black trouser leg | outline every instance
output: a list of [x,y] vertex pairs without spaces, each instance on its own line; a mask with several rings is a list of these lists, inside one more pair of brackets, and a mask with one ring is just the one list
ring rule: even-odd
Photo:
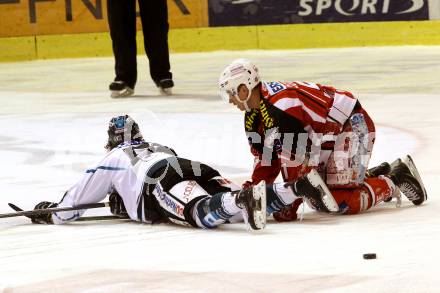
[[136,4],[135,0],[108,0],[107,4],[108,20],[112,42],[113,51],[115,59],[115,71],[116,75],[115,80],[124,81],[129,87],[134,88],[137,79],[136,44]]
[[172,78],[172,75],[170,71],[169,52],[168,43],[168,32],[169,26],[168,21],[167,0],[139,0],[140,14],[142,22],[145,50],[149,60],[150,70],[150,74],[153,80],[157,82],[162,79],[168,78]]

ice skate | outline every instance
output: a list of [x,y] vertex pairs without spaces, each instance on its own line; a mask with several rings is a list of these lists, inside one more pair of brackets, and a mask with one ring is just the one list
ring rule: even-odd
[[408,167],[412,175],[417,179],[421,186],[423,190],[424,194],[424,200],[427,200],[427,194],[425,186],[423,183],[423,182],[417,168],[416,167],[410,155],[407,155],[403,160]]
[[172,79],[162,79],[157,82],[155,82],[157,87],[158,87],[162,95],[172,95],[172,87],[174,87],[174,83]]
[[415,165],[410,156],[406,156],[403,161],[399,159],[392,163],[391,167],[392,167],[389,175],[387,175],[406,197],[416,205],[422,204],[427,198],[427,194],[420,176],[418,171]]
[[265,181],[261,181],[258,185],[256,185],[251,188],[244,189],[239,192],[236,198],[236,205],[244,209],[247,215],[248,222],[250,226],[253,230],[260,230],[265,228],[266,224],[266,186]]
[[370,178],[373,177],[377,177],[381,175],[387,175],[391,171],[391,167],[389,163],[388,162],[384,162],[379,165],[375,167],[373,167],[367,170],[366,175],[366,177]]
[[317,171],[313,169],[313,170],[295,182],[290,182],[285,184],[286,187],[291,186],[296,194],[302,197],[307,201],[315,208],[320,211],[327,212],[339,212],[339,207],[330,191],[325,183],[322,179]]
[[114,98],[128,97],[133,95],[134,93],[134,89],[127,86],[125,82],[121,81],[113,81],[109,86],[109,88],[111,92],[111,97]]

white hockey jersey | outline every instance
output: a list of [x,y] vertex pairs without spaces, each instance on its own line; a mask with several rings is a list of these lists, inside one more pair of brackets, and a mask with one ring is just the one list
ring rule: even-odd
[[[146,175],[149,169],[157,162],[176,155],[173,150],[159,144],[134,141],[119,146],[111,151],[96,165],[92,169],[88,169],[79,181],[67,191],[57,207],[67,207],[100,202],[114,189],[119,193],[123,200],[128,214],[131,219],[137,221],[143,221],[143,219],[139,219],[137,211],[139,202],[141,198]],[[86,211],[80,210],[78,211],[59,212],[53,214],[52,219],[55,224],[60,224],[77,219]]]

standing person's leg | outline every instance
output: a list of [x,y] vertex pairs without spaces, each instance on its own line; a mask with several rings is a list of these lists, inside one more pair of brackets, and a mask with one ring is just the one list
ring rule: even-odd
[[108,19],[113,51],[115,59],[115,81],[110,86],[110,90],[112,90],[112,97],[127,96],[132,94],[137,80],[136,43],[136,4],[135,0],[108,0],[107,5]]
[[149,60],[150,74],[156,85],[162,90],[169,94],[165,89],[171,89],[174,85],[172,78],[172,74],[170,71],[169,50],[168,45],[168,29],[169,31],[167,4],[167,0],[155,0],[153,1],[139,0],[140,13],[142,24],[145,50]]

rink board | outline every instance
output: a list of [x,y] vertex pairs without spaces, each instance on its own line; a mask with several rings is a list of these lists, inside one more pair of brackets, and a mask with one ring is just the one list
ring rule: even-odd
[[[273,49],[291,49],[372,46],[407,45],[440,45],[440,21],[403,21],[401,22],[371,22],[349,23],[279,25],[206,28],[195,28],[171,29],[169,35],[169,44],[171,52],[202,52],[220,50]],[[24,60],[61,58],[112,56],[111,41],[108,33],[83,33],[85,34],[51,35],[17,38],[0,38],[0,61],[6,62]],[[138,32],[138,54],[144,54],[142,33]]]

